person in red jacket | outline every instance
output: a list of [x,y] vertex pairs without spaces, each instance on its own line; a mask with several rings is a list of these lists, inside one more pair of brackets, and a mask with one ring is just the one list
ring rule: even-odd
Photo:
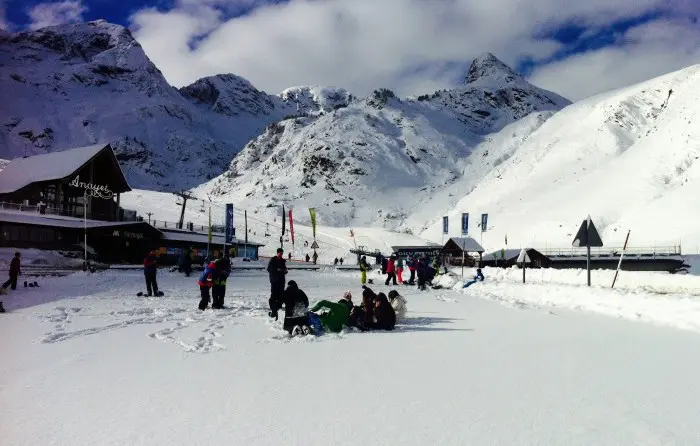
[[10,286],[12,290],[16,290],[18,276],[21,275],[20,264],[20,259],[21,255],[19,252],[15,252],[15,254],[10,264],[9,276],[9,280],[4,283],[2,287],[6,288]]
[[393,280],[393,285],[397,285],[395,265],[395,258],[393,255],[388,259],[386,273],[387,271],[387,278],[385,282],[385,285],[389,285],[390,280],[394,279]]

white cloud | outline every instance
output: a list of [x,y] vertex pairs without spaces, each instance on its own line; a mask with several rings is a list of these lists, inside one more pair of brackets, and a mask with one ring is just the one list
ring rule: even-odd
[[35,30],[40,28],[68,23],[73,23],[82,21],[82,15],[87,9],[80,0],[65,0],[67,1],[40,3],[29,9],[27,13],[30,19],[29,29]]
[[0,0],[0,29],[8,31],[11,29],[10,25],[6,18],[6,4],[5,0]]
[[697,25],[686,19],[662,19],[632,28],[624,34],[616,45],[572,56],[564,60],[541,67],[533,73],[530,80],[538,86],[563,93],[573,100],[581,99],[600,92],[626,86],[695,64],[700,63],[700,32]]
[[[376,87],[389,87],[401,94],[418,94],[452,86],[464,73],[466,63],[482,52],[489,51],[514,66],[520,58],[547,59],[561,47],[556,41],[535,37],[539,32],[573,22],[598,27],[617,19],[634,17],[658,8],[671,8],[673,3],[687,0],[588,0],[584,2],[563,2],[557,0],[295,0],[284,4],[260,6],[247,16],[225,20],[221,12],[233,8],[258,4],[259,0],[180,0],[171,11],[161,12],[151,9],[137,12],[132,18],[135,35],[151,58],[173,84],[179,86],[189,83],[200,77],[225,72],[241,75],[268,92],[277,92],[292,85],[317,84],[342,86],[361,96]],[[542,86],[568,96],[579,97],[595,90],[590,84],[599,82],[597,78],[582,78],[572,83],[560,81],[543,69],[533,76]],[[611,77],[622,81],[630,77],[622,67],[619,73],[612,69]],[[672,53],[679,50],[669,42],[657,40],[657,46],[667,46]],[[556,62],[551,69],[564,66]]]

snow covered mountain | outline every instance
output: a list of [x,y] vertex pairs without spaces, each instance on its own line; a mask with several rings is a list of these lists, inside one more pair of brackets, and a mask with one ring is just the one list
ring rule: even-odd
[[112,142],[133,186],[172,189],[192,187],[224,171],[235,153],[269,124],[298,113],[317,113],[327,108],[345,105],[353,98],[345,90],[314,87],[297,87],[280,96],[269,95],[254,88],[248,81],[230,74],[207,77],[179,90],[169,85],[126,28],[103,21],[50,27],[34,31],[0,35],[0,135],[0,157],[8,158],[41,153],[102,142]]
[[[599,95],[572,105],[554,115],[522,141],[509,157],[483,177],[459,202],[444,208],[437,208],[422,236],[436,240],[440,240],[442,231],[441,216],[448,215],[452,224],[450,235],[458,235],[461,212],[471,212],[473,233],[479,236],[478,217],[481,213],[489,213],[489,223],[483,238],[486,249],[499,249],[504,246],[506,234],[511,246],[569,246],[582,220],[590,213],[606,246],[622,246],[627,231],[631,229],[630,244],[637,246],[683,245],[684,251],[697,252],[700,247],[700,232],[697,225],[700,209],[696,204],[700,193],[700,79],[700,64],[629,87]],[[411,219],[414,226],[420,226],[423,217]],[[434,202],[442,204],[447,200],[439,195]]]
[[[271,124],[262,135],[251,141],[233,160],[227,173],[195,189],[195,193],[215,201],[232,201],[238,206],[260,212],[283,204],[319,208],[319,218],[325,225],[373,225],[393,229],[405,226],[406,219],[432,197],[436,190],[446,189],[462,178],[467,168],[474,184],[504,155],[500,149],[510,150],[511,144],[505,143],[495,146],[493,140],[514,139],[519,141],[555,112],[570,103],[566,99],[531,85],[492,55],[487,54],[474,60],[462,86],[454,89],[402,100],[386,89],[375,90],[369,97],[323,115],[298,117]],[[507,138],[494,136],[503,131],[507,132]],[[431,205],[429,217],[435,215]]]

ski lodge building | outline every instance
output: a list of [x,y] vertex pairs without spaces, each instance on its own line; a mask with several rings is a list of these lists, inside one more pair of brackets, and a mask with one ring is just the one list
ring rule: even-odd
[[[28,157],[13,159],[0,173],[0,247],[29,248],[68,251],[83,251],[86,233],[88,250],[98,261],[110,263],[140,263],[149,250],[154,249],[160,253],[162,264],[176,263],[182,249],[193,248],[196,256],[202,259],[207,255],[208,234],[188,230],[156,228],[131,211],[123,209],[120,205],[120,195],[132,190],[110,145],[101,144]],[[261,244],[234,240],[227,248],[256,260]],[[224,243],[224,234],[213,234],[211,244],[212,250],[221,248]]]

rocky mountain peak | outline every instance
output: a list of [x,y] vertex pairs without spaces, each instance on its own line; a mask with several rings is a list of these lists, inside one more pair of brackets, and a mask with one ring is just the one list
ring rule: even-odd
[[511,84],[519,81],[523,81],[522,77],[491,53],[484,53],[473,60],[471,64],[464,82],[465,84],[488,83],[500,83]]

